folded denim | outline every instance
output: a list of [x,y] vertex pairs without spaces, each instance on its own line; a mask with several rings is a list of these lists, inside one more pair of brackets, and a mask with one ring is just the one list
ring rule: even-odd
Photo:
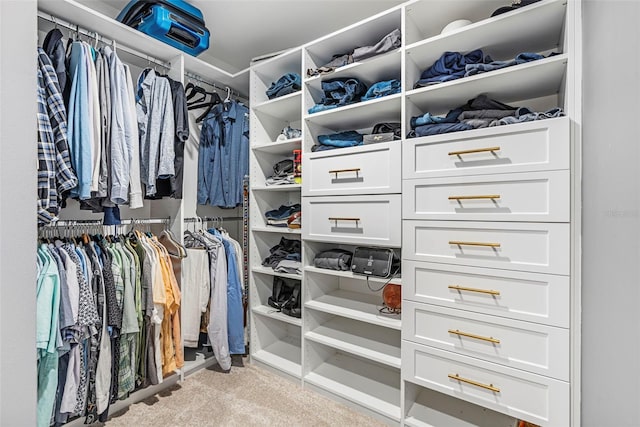
[[561,108],[553,108],[544,112],[534,112],[525,107],[521,107],[516,111],[514,116],[508,116],[493,122],[489,126],[496,126],[512,124],[547,119],[561,117],[565,115]]
[[360,101],[361,97],[367,92],[367,86],[357,78],[337,78],[321,82],[321,87],[324,93],[324,95],[320,103],[326,105],[336,105],[341,106]]
[[338,149],[344,147],[338,147],[325,145],[319,144],[314,144],[311,149],[312,152],[324,151]]
[[451,123],[455,123],[462,110],[456,109],[457,110],[452,110],[445,116],[434,116],[427,112],[421,116],[412,117],[410,121],[410,125],[412,129],[415,129],[416,127],[430,124]]
[[282,205],[277,209],[270,210],[265,213],[265,217],[268,219],[278,220],[283,219],[288,219],[293,213],[301,211],[301,205],[297,203],[290,205]]
[[386,35],[379,41],[375,44],[371,46],[358,47],[353,50],[353,61],[360,61],[377,55],[382,54],[401,47],[401,33],[399,29],[394,29],[392,32]]
[[440,124],[434,124],[419,126],[407,136],[410,138],[413,137],[420,137],[440,134],[451,133],[461,131],[470,130],[474,128],[469,125],[462,123],[444,123]]
[[344,271],[347,271],[351,269],[352,252],[340,248],[336,248],[318,253],[314,258],[313,262],[315,267],[320,268]]
[[301,89],[301,78],[299,74],[295,73],[287,73],[281,77],[275,82],[272,83],[269,89],[267,89],[266,94],[270,100],[287,94],[292,93]]
[[283,135],[285,139],[290,139],[299,138],[301,137],[302,133],[301,129],[293,128],[289,126],[287,126],[282,130],[281,135]]
[[482,62],[483,58],[483,54],[482,50],[478,49],[464,55],[458,52],[446,52],[433,64],[422,73],[420,78],[413,87],[417,88],[436,83],[440,83],[464,77],[467,64],[474,64]]
[[358,132],[354,130],[350,130],[333,134],[323,135],[318,135],[318,144],[325,145],[337,147],[345,147],[361,145],[363,144],[363,135]]
[[327,110],[334,109],[338,107],[338,105],[336,105],[316,104],[308,110],[308,114],[312,114]]
[[361,101],[364,101],[372,99],[378,98],[397,93],[401,92],[401,83],[396,79],[391,79],[393,80],[381,81],[373,84],[368,90],[364,96],[362,96]]
[[545,58],[543,56],[536,53],[525,52],[517,55],[514,59],[506,61],[493,61],[490,56],[487,55],[482,63],[471,64],[465,65],[465,70],[464,77],[472,76],[473,75],[496,70],[529,62]]

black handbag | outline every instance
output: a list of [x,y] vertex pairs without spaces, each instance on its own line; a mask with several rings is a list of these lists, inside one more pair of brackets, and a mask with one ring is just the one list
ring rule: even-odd
[[273,277],[272,294],[268,299],[268,303],[271,307],[275,308],[285,314],[294,317],[301,318],[301,282],[298,280],[289,279],[280,277]]
[[353,273],[362,275],[382,277],[385,278],[397,274],[400,270],[400,260],[392,249],[388,248],[368,247],[356,247],[352,259],[351,269]]

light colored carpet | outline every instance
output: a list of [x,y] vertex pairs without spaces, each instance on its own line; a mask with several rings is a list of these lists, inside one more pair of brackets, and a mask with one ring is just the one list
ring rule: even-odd
[[307,390],[294,383],[245,361],[245,367],[233,367],[230,373],[223,373],[210,369],[202,370],[189,377],[183,382],[141,402],[134,404],[124,413],[116,414],[106,423],[106,427],[138,427],[149,426],[160,427],[223,426],[333,426],[366,427],[384,426],[380,422],[312,391]]

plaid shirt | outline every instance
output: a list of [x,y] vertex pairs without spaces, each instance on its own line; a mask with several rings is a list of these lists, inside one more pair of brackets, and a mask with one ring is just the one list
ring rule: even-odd
[[59,211],[59,202],[62,193],[77,186],[77,177],[71,165],[69,149],[67,141],[67,116],[57,76],[49,58],[42,49],[38,47],[38,84],[37,93],[38,111],[37,115],[38,137],[38,224],[49,224],[57,215]]

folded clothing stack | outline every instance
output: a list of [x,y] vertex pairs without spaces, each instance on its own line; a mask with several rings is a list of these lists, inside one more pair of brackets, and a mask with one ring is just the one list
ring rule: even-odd
[[301,204],[294,204],[290,205],[281,205],[278,209],[270,210],[264,213],[267,220],[267,224],[271,226],[282,227],[288,227],[291,217],[295,215],[296,213],[300,213],[301,209]]
[[[441,83],[482,73],[496,70],[529,62],[545,58],[544,56],[537,53],[527,52],[519,53],[515,58],[504,61],[495,61],[488,55],[484,56],[482,50],[477,49],[465,54],[458,52],[446,52],[433,64],[422,72],[419,80],[415,83],[414,88],[418,88]],[[556,55],[558,53],[551,53],[548,57]]]
[[397,49],[401,46],[401,33],[399,29],[395,29],[373,45],[358,47],[351,52],[335,54],[328,63],[316,69],[307,69],[307,76],[310,77],[333,72],[336,68],[369,58],[378,55]]
[[343,271],[351,271],[351,262],[353,254],[352,252],[338,248],[328,250],[318,253],[314,258],[313,262],[315,267],[319,268]]
[[270,249],[270,255],[264,259],[262,265],[266,267],[270,267],[277,271],[278,267],[285,272],[297,272],[301,271],[301,242],[298,240],[289,239],[282,237],[279,243],[271,248]]
[[273,168],[274,174],[266,178],[266,186],[280,185],[295,184],[294,175],[294,163],[292,159],[285,159],[274,164]]
[[362,145],[364,135],[354,130],[349,130],[333,134],[321,135],[318,136],[318,143],[312,147],[312,151],[321,151],[354,146]]
[[525,107],[515,107],[489,98],[484,94],[470,100],[464,105],[449,111],[446,116],[435,116],[429,113],[411,118],[410,123],[412,129],[407,136],[408,138],[419,137],[504,125],[564,116],[562,108],[553,108],[544,112],[535,112]]
[[345,77],[322,81],[321,84],[323,95],[321,101],[309,109],[307,113],[311,114],[355,103],[360,101],[363,95],[365,95],[368,89],[367,85],[357,78]]
[[267,88],[266,94],[269,99],[273,99],[301,90],[301,78],[299,74],[295,73],[287,73],[271,84],[268,90]]
[[291,128],[293,127],[287,126],[282,130],[282,131],[280,135],[278,135],[277,140],[278,141],[283,141],[285,140],[301,138],[302,134],[302,133],[301,129]]
[[401,84],[399,80],[395,79],[380,81],[375,83],[368,87],[367,84],[356,78],[335,78],[337,79],[327,80],[320,83],[323,91],[323,96],[320,102],[316,104],[308,110],[309,115],[319,112],[363,101],[371,100],[401,92]]

